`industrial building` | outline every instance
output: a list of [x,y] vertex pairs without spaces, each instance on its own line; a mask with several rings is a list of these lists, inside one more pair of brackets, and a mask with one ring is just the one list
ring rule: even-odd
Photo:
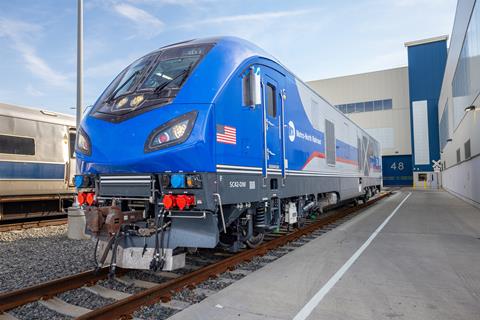
[[476,205],[480,205],[480,156],[479,94],[480,90],[480,5],[473,0],[458,2],[451,39],[447,50],[448,36],[442,36],[405,43],[408,65],[404,67],[314,81],[309,82],[310,86],[330,102],[374,136],[382,143],[384,185],[405,185],[420,188],[431,188],[442,187],[452,193]]
[[442,165],[443,188],[452,193],[480,207],[480,104],[479,94],[480,90],[480,3],[474,0],[458,1],[454,24],[438,106],[439,132],[439,137]]
[[441,175],[434,171],[433,164],[440,159],[438,109],[438,103],[447,56],[447,35],[405,43],[408,59],[408,66],[397,68],[308,82],[311,87],[381,142],[382,148],[383,185],[404,185],[425,188],[438,187],[441,183]]

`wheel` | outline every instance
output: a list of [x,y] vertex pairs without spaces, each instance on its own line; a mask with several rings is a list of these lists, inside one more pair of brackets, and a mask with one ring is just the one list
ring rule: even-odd
[[263,232],[258,232],[254,231],[254,234],[247,240],[245,242],[249,248],[257,248],[263,241],[265,233]]

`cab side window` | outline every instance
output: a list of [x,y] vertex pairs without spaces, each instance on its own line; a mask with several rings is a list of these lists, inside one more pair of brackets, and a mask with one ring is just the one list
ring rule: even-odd
[[276,89],[272,84],[268,83],[267,84],[266,88],[267,102],[267,110],[268,114],[272,117],[276,117],[277,115],[276,96]]

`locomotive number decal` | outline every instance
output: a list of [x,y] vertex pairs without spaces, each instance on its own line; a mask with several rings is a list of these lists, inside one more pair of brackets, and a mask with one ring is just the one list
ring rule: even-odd
[[245,181],[230,181],[229,184],[230,188],[246,188],[247,186],[247,182]]

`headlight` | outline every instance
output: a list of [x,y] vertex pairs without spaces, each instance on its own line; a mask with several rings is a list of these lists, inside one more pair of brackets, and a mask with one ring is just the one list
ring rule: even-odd
[[91,155],[91,145],[90,140],[88,136],[82,128],[80,127],[77,133],[76,148],[76,150],[86,155]]
[[184,142],[189,136],[191,132],[196,119],[198,112],[194,111],[173,119],[154,130],[149,136],[145,144],[144,150],[146,153],[154,151],[161,149]]

